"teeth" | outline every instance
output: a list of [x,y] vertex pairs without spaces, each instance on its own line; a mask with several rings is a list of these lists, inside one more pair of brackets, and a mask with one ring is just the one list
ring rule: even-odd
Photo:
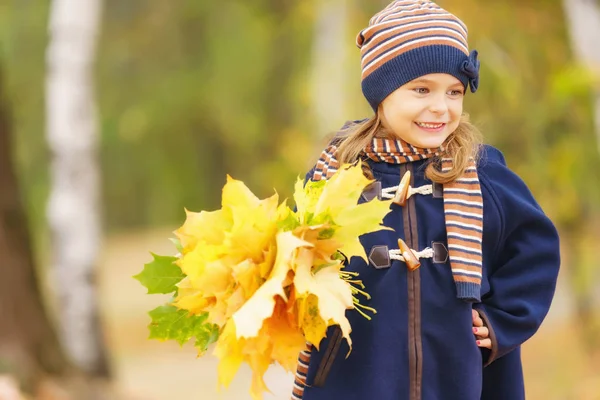
[[430,129],[437,129],[443,126],[445,124],[430,124],[417,122],[417,126],[418,125],[425,128]]

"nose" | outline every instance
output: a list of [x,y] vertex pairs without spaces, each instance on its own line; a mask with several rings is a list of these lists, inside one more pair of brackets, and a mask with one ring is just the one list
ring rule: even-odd
[[431,96],[431,102],[429,106],[429,111],[436,114],[445,114],[448,110],[449,108],[445,94],[437,94],[439,95]]

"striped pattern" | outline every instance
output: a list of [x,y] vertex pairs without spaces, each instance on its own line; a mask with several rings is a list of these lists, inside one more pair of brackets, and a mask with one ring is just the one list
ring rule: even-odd
[[[454,280],[457,286],[457,297],[469,301],[479,301],[482,270],[483,201],[475,161],[472,160],[462,177],[454,182],[444,185],[444,209],[450,262]],[[400,164],[439,156],[442,149],[423,149],[417,148],[400,139],[394,140],[379,138],[374,138],[364,151],[365,156],[377,162],[384,162],[394,164]],[[339,162],[335,155],[337,149],[336,145],[331,145],[323,151],[312,176],[313,180],[329,179],[339,167]],[[442,160],[442,170],[446,171],[452,168],[454,160],[445,158]]]
[[389,61],[403,54],[415,49],[430,46],[440,45],[454,47],[467,56],[469,55],[467,38],[468,32],[466,25],[458,18],[431,1],[427,0],[414,0],[402,1],[398,0],[393,2],[380,12],[371,18],[369,26],[358,34],[356,42],[361,51],[362,80],[366,78],[374,71]]
[[[476,167],[473,163],[457,181],[444,186],[444,202],[445,218],[447,231],[449,256],[455,281],[460,282],[469,282],[479,286],[482,278],[482,260],[483,206],[482,195]],[[446,171],[452,169],[453,159],[443,158],[442,163],[442,170]]]
[[306,381],[312,348],[312,344],[306,343],[306,349],[300,352],[298,359],[298,364],[293,388],[292,393],[291,400],[302,400],[305,386],[306,386]]
[[337,146],[332,144],[326,149],[322,153],[315,167],[314,173],[312,179],[313,181],[317,181],[325,179],[329,179],[339,168],[339,161],[334,157],[337,150]]

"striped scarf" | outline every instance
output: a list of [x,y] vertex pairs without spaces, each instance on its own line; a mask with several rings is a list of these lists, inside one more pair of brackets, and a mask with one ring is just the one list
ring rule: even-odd
[[[448,249],[452,273],[457,289],[457,297],[466,301],[479,302],[482,272],[483,201],[475,162],[472,158],[470,163],[462,176],[454,182],[445,184],[443,189],[445,222],[448,242]],[[364,150],[362,155],[376,162],[384,162],[394,164],[401,164],[439,156],[441,149],[423,149],[417,148],[400,139],[393,140],[378,138],[374,138]],[[316,165],[312,178],[314,180],[329,179],[337,170],[340,166],[336,156],[337,146],[333,144],[323,151]],[[449,171],[453,166],[453,159],[442,158],[442,171]]]

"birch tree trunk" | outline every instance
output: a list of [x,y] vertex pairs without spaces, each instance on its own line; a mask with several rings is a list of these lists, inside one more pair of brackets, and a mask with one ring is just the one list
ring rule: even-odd
[[53,255],[52,270],[54,274],[57,293],[61,341],[71,362],[81,370],[93,376],[105,377],[109,375],[99,315],[95,271],[101,239],[99,196],[99,174],[97,148],[98,139],[96,110],[94,100],[93,71],[101,11],[101,0],[54,0],[51,4],[49,27],[49,44],[47,50],[46,113],[47,119],[47,140],[51,156],[51,191],[47,211]]
[[[563,0],[563,6],[566,17],[568,27],[573,51],[579,60],[595,72],[600,72],[600,2],[597,0]],[[594,104],[594,119],[598,150],[600,154],[600,88],[596,87],[593,100]]]
[[8,102],[3,98],[4,88],[1,71],[0,72],[0,317],[0,356],[2,373],[8,373],[14,376],[22,387],[29,392],[34,391],[45,374],[55,377],[65,375],[68,371],[67,361],[59,346],[56,334],[44,307],[33,260],[28,224],[13,163],[11,121]]
[[[348,40],[353,40],[352,35],[348,33],[348,0],[317,0],[315,3],[316,15],[313,38],[314,38],[313,47],[311,73],[311,101],[317,134],[322,136],[329,132],[339,129],[346,120],[350,119],[347,114],[346,95],[347,74],[345,72],[347,65],[346,61]],[[321,142],[318,147],[322,147]]]

